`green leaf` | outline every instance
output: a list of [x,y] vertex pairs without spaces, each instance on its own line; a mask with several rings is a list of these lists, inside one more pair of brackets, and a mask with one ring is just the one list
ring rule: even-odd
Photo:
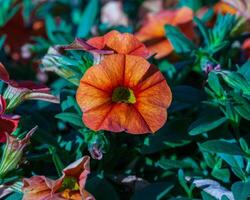
[[12,193],[5,198],[5,200],[21,200],[23,198],[23,194],[18,192],[14,192]]
[[250,122],[250,102],[241,96],[235,93],[231,93],[231,95],[233,98],[235,102],[234,105],[233,103],[234,108],[239,115],[247,120],[249,120]]
[[193,169],[198,168],[197,164],[192,160],[191,159],[178,160],[162,159],[156,163],[156,166],[158,166],[162,168],[163,169],[167,170],[172,169],[187,168],[191,168]]
[[[189,123],[190,122],[184,119],[180,119],[182,120],[174,120],[165,124],[157,133],[149,136],[145,138],[144,144],[140,149],[142,154],[149,154],[158,152],[171,147],[172,148],[185,145],[191,142],[186,133],[186,130]],[[181,122],[182,126],[178,126]]]
[[194,21],[198,27],[205,41],[205,44],[208,45],[209,45],[210,41],[209,40],[209,34],[208,29],[204,23],[197,17],[194,17]]
[[172,184],[168,182],[164,182],[160,183],[154,183],[147,186],[140,190],[136,191],[134,195],[131,198],[131,200],[140,200],[153,199],[157,200],[164,199],[163,197],[171,190],[174,188],[174,184]]
[[244,138],[240,138],[239,140],[240,144],[241,147],[244,152],[248,152],[249,148],[247,143],[245,139]]
[[181,54],[185,54],[189,53],[194,50],[196,49],[196,47],[193,43],[193,42],[188,39],[179,29],[171,25],[165,25],[165,28],[166,36],[171,43],[173,47],[176,52],[177,53]]
[[235,16],[230,14],[226,14],[226,15],[219,14],[217,18],[217,20],[214,26],[209,35],[209,44],[207,47],[207,49],[213,53],[214,53],[225,47],[228,43],[227,39],[229,38],[230,33],[235,25],[236,25],[237,20]]
[[73,113],[65,112],[63,113],[62,113],[55,115],[55,118],[60,119],[65,122],[67,122],[74,125],[81,127],[84,127],[81,116],[77,114]]
[[51,15],[47,15],[45,19],[46,31],[48,37],[52,42],[56,43],[56,39],[53,33],[56,28],[56,27],[53,17]]
[[244,66],[243,64],[239,69],[238,72],[244,76],[246,80],[250,81],[250,60],[248,60],[245,64],[244,62]]
[[212,171],[212,176],[218,179],[223,181],[224,182],[228,183],[230,180],[230,171],[227,169],[222,169],[214,168]]
[[185,175],[183,170],[181,169],[179,169],[178,172],[178,179],[180,184],[185,191],[188,195],[190,198],[190,196],[192,193],[192,192],[191,188],[188,187],[187,182],[185,178]]
[[65,167],[62,162],[57,152],[56,153],[56,149],[52,146],[50,146],[49,149],[51,156],[52,154],[52,159],[56,168],[58,175],[59,176],[63,175],[62,174],[62,171],[64,168]]
[[54,17],[49,14],[45,16],[45,20],[46,32],[49,39],[52,43],[57,45],[61,44],[63,45],[70,42],[70,41],[74,39],[72,37],[69,33],[71,32],[72,27],[63,20],[58,24],[54,18]]
[[87,1],[89,2],[86,7],[82,14],[79,26],[78,27],[76,35],[77,37],[81,37],[82,38],[87,37],[93,25],[98,12],[98,8],[99,2],[98,0],[90,0],[92,1]]
[[220,140],[211,140],[206,142],[205,142],[199,145],[201,149],[202,150],[211,152],[216,153],[223,153],[233,155],[243,155],[243,153],[240,148],[236,143],[232,143]]
[[233,184],[231,190],[232,188],[232,190],[235,200],[247,200],[250,195],[250,182],[237,182]]
[[178,5],[182,7],[188,7],[192,9],[194,11],[200,10],[198,9],[202,7],[202,1],[198,0],[179,0],[179,4]]
[[118,194],[116,192],[112,184],[104,178],[101,178],[97,176],[96,177],[90,178],[87,182],[86,186],[86,190],[92,194],[93,196],[94,194],[95,199],[102,200],[108,200],[106,199],[115,200],[119,200]]
[[181,86],[177,86],[172,89],[173,97],[173,101],[170,108],[169,108],[168,112],[173,113],[171,112],[176,112],[185,109],[190,108],[194,108],[194,106],[198,106],[204,99],[205,101],[205,93],[201,90],[199,90],[193,87],[184,85],[179,85]]
[[218,97],[223,96],[223,89],[221,85],[218,77],[216,73],[212,72],[210,72],[208,76],[208,83],[211,89],[215,92]]
[[227,121],[227,119],[226,117],[210,116],[204,116],[191,124],[188,131],[190,135],[196,135],[200,134],[205,133],[214,129],[218,127]]
[[166,76],[168,80],[171,79],[173,79],[175,74],[176,74],[177,71],[176,70],[175,66],[166,60],[163,60],[163,61],[159,63],[159,68],[162,73]]
[[246,175],[243,169],[244,167],[244,162],[242,156],[236,156],[223,153],[220,153],[219,156],[220,157],[229,165],[230,165],[231,169],[237,177],[238,176],[241,180],[245,180],[246,179]]
[[217,198],[215,198],[207,193],[203,191],[201,192],[202,200],[217,200]]
[[209,8],[205,14],[203,15],[201,20],[203,20],[201,21],[205,23],[210,21],[211,19],[212,21],[212,17],[213,18],[215,13],[213,9],[214,8]]
[[0,38],[0,51],[3,46],[6,38],[6,35],[5,35],[1,37]]
[[76,111],[79,115],[82,115],[82,112],[79,106],[76,101],[75,96],[75,90],[71,90],[65,89],[63,90],[61,90],[60,93],[61,107],[63,112],[72,112]]
[[250,95],[250,82],[245,79],[244,76],[239,73],[235,72],[229,72],[227,73],[222,73],[222,76],[225,81],[228,85],[236,90],[241,90],[244,94],[249,95]]

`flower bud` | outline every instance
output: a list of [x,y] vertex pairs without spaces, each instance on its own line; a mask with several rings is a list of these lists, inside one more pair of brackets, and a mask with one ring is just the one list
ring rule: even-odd
[[103,153],[106,153],[106,150],[108,146],[108,142],[106,138],[103,133],[97,132],[99,133],[93,132],[92,132],[91,136],[88,142],[88,150],[92,158],[97,160],[101,160],[103,156]]
[[22,158],[24,148],[29,144],[30,138],[37,129],[38,128],[37,126],[28,132],[24,139],[20,139],[6,133],[7,141],[2,157],[2,159],[0,165],[0,176],[3,177],[9,172],[17,168],[18,165]]

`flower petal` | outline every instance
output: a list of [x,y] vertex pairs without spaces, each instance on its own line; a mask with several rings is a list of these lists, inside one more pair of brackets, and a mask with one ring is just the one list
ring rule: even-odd
[[[237,4],[237,7],[233,7],[235,6],[228,4],[227,2],[223,2],[219,1],[221,2],[216,3],[214,7],[215,14],[216,13],[228,14],[227,13],[234,15],[237,13],[237,8],[240,9],[238,8],[242,8],[242,4],[241,3]],[[237,2],[241,2],[239,1],[234,1]],[[232,2],[231,0],[230,2]]]
[[107,103],[111,101],[111,94],[110,94],[107,92],[97,88],[96,87],[89,84],[87,84],[84,82],[80,82],[79,88],[78,88],[76,96],[77,101],[79,105],[83,112],[84,112],[102,105]]
[[156,54],[155,57],[157,59],[163,58],[164,57],[170,54],[173,50],[173,48],[171,44],[168,40],[162,40],[162,41],[155,43],[149,46],[148,45],[148,49],[153,53],[151,54]]
[[140,134],[147,133],[151,132],[148,127],[148,126],[140,114],[134,107],[132,104],[120,103],[116,104],[112,104],[106,105],[86,113],[83,116],[84,123],[90,128],[96,130],[108,130],[114,132],[120,132],[125,131],[129,133],[136,134]]
[[117,53],[134,55],[139,56],[146,57],[150,54],[149,53],[144,44],[139,41],[136,37],[131,34],[127,33],[121,34],[119,32],[115,31],[111,31],[111,32],[107,34],[105,38],[106,42],[106,44],[109,48],[114,49]]
[[6,137],[5,133],[10,134],[15,131],[15,130],[18,126],[19,120],[19,118],[14,119],[16,118],[11,119],[13,118],[6,116],[0,116],[0,143],[6,142]]
[[46,92],[45,93],[43,92],[31,92],[25,95],[25,100],[40,100],[48,102],[55,103],[59,104],[60,102],[59,98]]
[[124,62],[124,55],[120,55],[116,54],[114,55],[110,55],[105,57],[102,61],[100,65],[95,65],[88,69],[86,73],[84,75],[80,82],[80,88],[82,83],[83,84],[84,84],[92,86],[97,88],[98,89],[111,93],[115,86],[122,84],[123,80]]
[[101,45],[96,47],[94,46],[92,46],[87,42],[79,38],[76,38],[72,43],[66,46],[61,47],[66,50],[82,50],[87,51],[91,53],[106,54],[111,54],[114,52],[111,50],[102,50],[100,49],[104,48],[105,44],[98,42],[96,43]]
[[132,89],[139,83],[144,75],[148,70],[150,67],[150,63],[142,57],[126,55],[125,66],[124,85],[131,88]]
[[8,82],[9,80],[9,75],[6,69],[2,63],[0,61],[0,80],[5,81],[3,82]]
[[127,54],[140,56],[144,57],[148,57],[149,56],[149,52],[143,43],[140,42],[136,37],[131,34],[127,33],[122,34],[117,31],[112,31],[103,36],[104,37],[99,37],[93,38],[87,41],[89,44],[97,48],[102,49],[106,46],[110,49],[114,50],[115,51],[120,54]]
[[148,103],[144,103],[143,101],[139,103],[137,103],[136,108],[141,115],[142,117],[148,125],[150,129],[150,131],[148,132],[154,133],[164,125],[167,119],[167,113],[166,108],[163,108],[163,107]]
[[186,7],[183,7],[176,11],[176,14],[172,22],[173,25],[177,25],[187,23],[192,21],[193,17],[193,12],[190,8]]
[[[90,172],[89,161],[90,163],[90,158],[89,156],[85,156],[75,161],[69,165],[64,169],[63,170],[63,174],[66,176],[76,177],[78,178],[83,172],[85,175],[88,174]],[[85,182],[84,183],[85,185]]]
[[[154,132],[156,131],[163,126],[166,121],[167,117],[166,107],[167,108],[168,108],[172,100],[172,94],[169,87],[168,86],[166,81],[163,76],[160,72],[156,72],[156,73],[147,79],[143,82],[141,84],[137,92],[136,91],[136,96],[137,102],[135,106],[141,114],[142,116],[149,126],[151,131]],[[156,116],[158,117],[153,117]]]
[[63,180],[64,177],[75,177],[79,181],[80,191],[81,196],[84,196],[85,192],[84,194],[85,190],[84,189],[88,174],[90,173],[90,168],[89,166],[90,162],[90,158],[89,156],[85,156],[72,163],[63,170],[63,175],[59,181],[60,183],[62,179]]
[[[101,127],[104,120],[105,120],[109,113],[112,109],[114,105],[115,104],[109,103],[105,104],[103,104],[99,106],[89,110],[85,112],[84,111],[83,117],[83,121],[86,126],[91,129],[97,131],[97,130],[101,130]],[[108,130],[107,128],[106,130]]]
[[152,54],[157,54],[154,58],[158,59],[162,58],[170,54],[173,50],[173,49],[169,41],[166,40],[165,35],[165,30],[164,26],[167,24],[178,26],[183,32],[186,35],[190,38],[194,38],[195,34],[193,30],[193,26],[192,22],[193,16],[193,12],[190,8],[184,7],[183,8],[176,10],[168,10],[162,11],[156,14],[150,15],[146,21],[146,22],[142,27],[136,34],[136,37],[141,41],[146,42],[146,45]]
[[83,191],[83,199],[86,200],[95,200],[95,199],[88,191],[84,190]]
[[5,112],[6,106],[6,102],[4,98],[2,98],[4,97],[0,95],[0,115],[1,115]]
[[106,44],[105,37],[103,36],[96,36],[98,37],[94,37],[88,40],[87,41],[88,44],[98,49],[102,49],[104,48]]
[[164,26],[166,24],[171,24],[172,20],[174,19],[175,11],[172,11],[168,10],[166,11],[162,11],[154,15],[149,15],[146,20],[141,29],[136,33],[136,37],[141,41],[147,41],[152,39],[153,38],[160,38],[164,37],[165,33]]
[[28,178],[23,179],[23,194],[24,192],[23,200],[32,200],[37,199],[37,200],[41,199],[48,200],[52,199],[52,194],[51,194],[54,183],[54,181],[43,176],[33,176],[33,177],[26,179]]

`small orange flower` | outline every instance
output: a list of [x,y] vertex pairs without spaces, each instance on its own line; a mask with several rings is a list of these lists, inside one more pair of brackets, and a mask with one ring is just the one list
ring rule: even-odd
[[113,30],[103,36],[94,37],[86,41],[83,40],[78,38],[71,44],[67,46],[64,47],[64,49],[69,50],[82,50],[87,51],[94,54],[114,54],[112,53],[125,54],[134,55],[144,57],[146,58],[150,56],[149,50],[146,48],[144,44],[139,41],[136,37],[131,34],[127,33],[120,33],[117,31]]
[[117,53],[122,54],[136,55],[137,56],[147,57],[149,56],[149,52],[145,45],[139,41],[136,37],[131,34],[127,33],[120,33],[117,31],[113,30],[103,36],[97,37],[92,38],[87,41],[87,43],[97,48],[98,49],[108,49],[112,50]]
[[172,99],[172,95],[170,90],[164,77],[158,69],[149,63],[142,57],[129,55],[114,54],[106,56],[105,57],[100,64],[90,67],[86,72],[81,80],[76,96],[77,101],[83,112],[83,122],[91,129],[96,130],[106,130],[114,132],[120,132],[124,131],[133,134],[140,134],[156,132],[160,128],[163,126],[167,118],[166,108],[168,108]]
[[246,20],[250,20],[250,1],[248,0],[223,0],[224,3],[227,4],[233,8],[235,12],[234,14],[236,14],[236,13],[240,16],[244,17]]
[[60,179],[56,180],[52,180],[43,176],[34,176],[30,178],[22,180],[24,184],[23,189],[24,194],[23,199],[24,200],[70,200],[94,200],[95,198],[89,193],[84,189],[87,177],[90,171],[89,168],[89,161],[90,159],[87,155],[71,164],[63,170],[63,175]]
[[170,42],[165,38],[165,34],[164,25],[168,24],[173,25],[178,27],[183,31],[186,36],[190,38],[194,38],[194,32],[192,24],[193,14],[192,10],[186,7],[184,7],[178,10],[170,10],[162,11],[154,15],[149,15],[148,18],[142,28],[136,33],[136,37],[142,42],[146,42],[147,46],[152,53],[156,54],[155,58],[160,58],[164,57],[168,55],[173,51],[173,47],[172,47]]
[[215,13],[219,14],[218,13],[226,14],[228,13],[234,15],[237,13],[237,10],[227,3],[223,2],[219,2],[214,5],[214,9]]
[[[217,3],[213,6],[214,13],[210,20],[205,24],[209,27],[213,27],[216,21],[218,14],[222,14],[224,15],[228,14],[235,15],[237,12],[237,10],[227,3],[221,1]],[[209,9],[209,7],[202,7],[198,12],[197,10],[196,16],[201,19],[208,11]]]

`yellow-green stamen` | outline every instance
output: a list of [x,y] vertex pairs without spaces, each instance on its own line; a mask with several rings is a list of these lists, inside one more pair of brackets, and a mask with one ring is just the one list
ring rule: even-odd
[[114,89],[112,96],[112,101],[118,103],[129,103],[133,104],[137,101],[136,100],[134,93],[130,88],[122,87],[118,87]]
[[71,191],[75,191],[79,190],[79,185],[77,179],[74,177],[65,177],[63,180],[61,188],[61,190],[70,189]]

